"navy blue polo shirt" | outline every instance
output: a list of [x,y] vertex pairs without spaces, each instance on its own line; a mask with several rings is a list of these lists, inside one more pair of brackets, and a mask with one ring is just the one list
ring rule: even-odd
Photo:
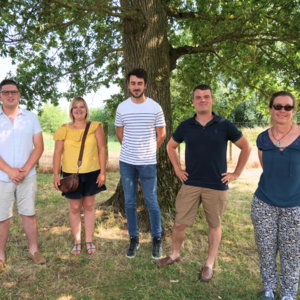
[[227,152],[227,144],[228,140],[234,143],[242,137],[242,133],[238,130],[234,124],[228,120],[218,116],[213,113],[213,119],[203,126],[195,120],[195,116],[181,123],[172,135],[173,140],[178,143],[182,143],[184,141],[186,145],[185,155],[186,171],[189,175],[187,181],[183,182],[187,185],[209,188],[217,190],[227,190],[228,186],[221,182],[221,174],[227,172],[227,162],[226,158]]

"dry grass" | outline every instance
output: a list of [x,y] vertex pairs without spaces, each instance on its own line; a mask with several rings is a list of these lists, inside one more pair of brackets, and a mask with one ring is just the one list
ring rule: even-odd
[[[267,129],[265,128],[260,127],[250,128],[246,128],[242,130],[243,134],[248,140],[252,146],[252,151],[246,166],[246,169],[259,168],[261,168],[258,157],[258,153],[256,145],[256,140],[258,135],[265,130]],[[232,145],[232,161],[229,160],[230,153],[228,148],[228,156],[227,154],[229,164],[232,165],[236,165],[239,156],[240,150],[239,148],[234,145]]]

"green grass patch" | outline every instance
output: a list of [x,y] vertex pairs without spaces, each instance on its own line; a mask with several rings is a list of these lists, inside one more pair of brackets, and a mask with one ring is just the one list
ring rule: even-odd
[[[98,251],[93,255],[86,255],[84,246],[81,254],[77,257],[71,255],[73,239],[68,217],[69,209],[68,201],[59,194],[52,186],[53,176],[49,174],[38,174],[38,192],[36,202],[36,208],[39,227],[39,249],[47,257],[47,264],[40,266],[27,259],[28,246],[16,208],[10,224],[10,232],[6,249],[6,267],[0,276],[0,299],[166,299],[196,299],[255,300],[259,298],[262,285],[260,280],[258,259],[250,216],[250,203],[257,184],[257,178],[249,180],[242,179],[232,184],[229,194],[228,206],[223,219],[223,236],[215,264],[214,277],[209,283],[200,282],[199,277],[201,270],[204,266],[208,251],[207,234],[208,229],[204,213],[201,206],[194,225],[187,229],[187,235],[181,253],[181,262],[160,270],[151,258],[151,232],[140,232],[141,245],[134,259],[128,259],[124,256],[129,243],[125,217],[120,214],[115,214],[111,208],[103,209],[100,204],[112,195],[119,179],[119,173],[107,173],[107,191],[96,196],[96,222],[93,239]],[[167,214],[163,212],[163,223],[168,233],[163,242],[164,255],[170,254],[172,247],[170,232],[173,224],[173,211]],[[82,232],[82,241],[84,241],[84,226]]]
[[108,143],[108,148],[110,152],[120,152],[121,150],[121,143],[120,145],[119,141],[111,140],[109,138]]

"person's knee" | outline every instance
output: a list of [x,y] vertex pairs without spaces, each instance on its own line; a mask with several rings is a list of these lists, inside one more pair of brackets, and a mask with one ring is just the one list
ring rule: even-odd
[[84,211],[94,211],[95,210],[95,206],[94,202],[90,203],[84,203],[83,205]]
[[182,224],[174,223],[173,227],[173,231],[181,231],[186,229],[187,225]]
[[126,202],[125,203],[125,209],[134,210],[136,210],[136,205],[137,207],[136,202],[137,201],[128,201]]
[[149,203],[148,201],[147,206],[149,212],[159,212],[160,214],[160,208],[157,202],[156,200],[156,202],[151,202]]
[[221,225],[219,226],[214,226],[210,224],[208,224],[210,230],[216,230],[216,231],[221,229]]
[[209,228],[209,232],[213,234],[217,234],[221,232],[222,232],[222,227],[221,226],[215,227],[208,224]]
[[70,212],[73,214],[77,214],[81,212],[81,209],[82,205],[71,205],[70,208]]

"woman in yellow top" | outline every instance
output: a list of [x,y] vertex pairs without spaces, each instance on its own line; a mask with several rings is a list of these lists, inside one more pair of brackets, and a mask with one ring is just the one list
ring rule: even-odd
[[[106,189],[105,185],[106,157],[106,149],[105,136],[100,122],[91,122],[91,124],[86,138],[82,161],[82,164],[79,170],[79,184],[78,188],[74,193],[62,193],[69,201],[70,205],[69,219],[74,239],[74,246],[71,252],[75,255],[79,255],[81,251],[81,208],[83,207],[84,211],[85,237],[87,253],[90,254],[94,253],[96,249],[92,241],[92,237],[95,217],[95,209],[94,207],[96,194]],[[77,164],[82,140],[85,128],[89,118],[89,112],[87,104],[83,98],[75,96],[70,105],[69,115],[72,123],[62,125],[56,132],[54,136],[55,146],[53,161],[54,181],[55,188],[59,191],[60,179],[59,175],[61,162],[62,161],[63,178],[77,171]]]

